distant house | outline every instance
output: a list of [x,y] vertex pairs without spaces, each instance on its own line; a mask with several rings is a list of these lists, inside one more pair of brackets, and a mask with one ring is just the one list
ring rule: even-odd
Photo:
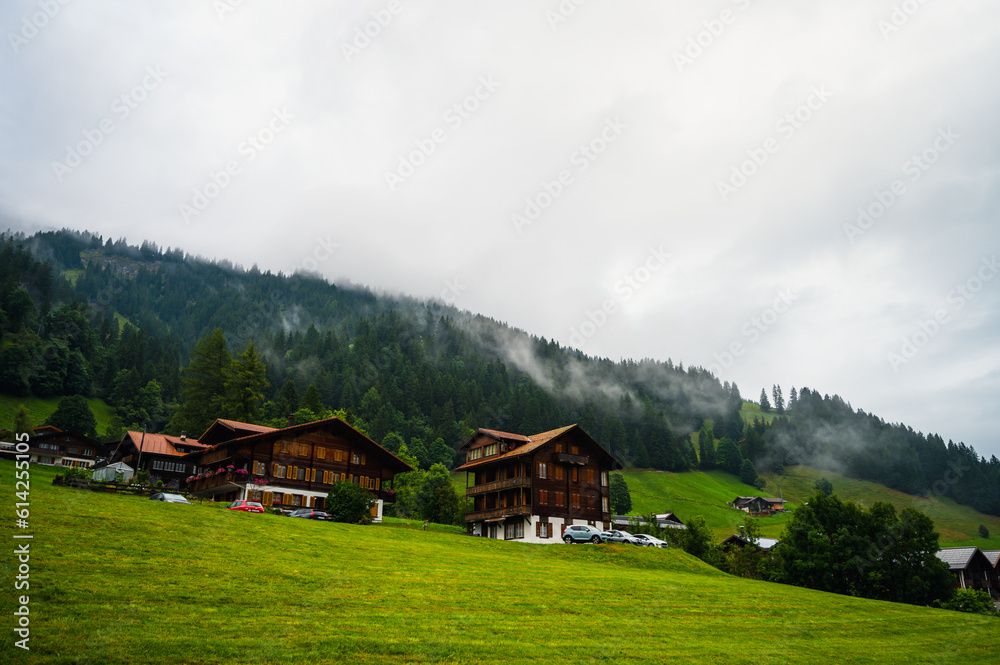
[[756,547],[762,550],[765,554],[770,552],[779,542],[779,540],[770,538],[758,538],[752,541],[744,535],[735,535],[735,534],[724,540],[720,545],[721,549],[726,552],[730,552],[733,548],[744,548],[748,546]]
[[[648,524],[645,517],[640,516],[612,515],[612,529],[628,530],[632,525],[645,526]],[[671,511],[654,515],[658,527],[662,529],[670,528],[679,529],[687,529],[686,525]]]
[[459,449],[467,461],[455,470],[467,472],[467,496],[473,500],[472,510],[465,516],[472,535],[490,538],[545,543],[558,542],[567,526],[575,524],[589,524],[605,530],[612,526],[609,499],[609,473],[623,466],[577,424],[529,436],[479,428]]
[[1000,585],[997,581],[996,565],[994,561],[976,546],[970,547],[959,547],[945,548],[936,553],[937,557],[949,565],[950,570],[955,576],[955,588],[983,589],[991,593],[995,597],[1000,597]]
[[381,521],[384,504],[395,502],[393,479],[396,474],[413,470],[404,462],[338,417],[277,429],[220,419],[214,422],[198,440],[212,444],[184,457],[197,472],[187,482],[193,496],[225,501],[240,499],[261,501],[265,506],[278,505],[288,508],[322,507],[333,483],[346,481],[370,490],[377,499],[372,511],[373,521]]
[[34,434],[28,439],[30,461],[34,463],[70,467],[91,468],[98,459],[106,454],[104,444],[92,438],[73,432],[65,432],[53,426],[41,426],[33,430]]
[[747,497],[741,496],[735,498],[731,505],[736,508],[755,516],[766,516],[785,509],[783,499],[757,496],[753,497]]
[[191,453],[206,449],[207,446],[183,434],[179,437],[140,431],[127,431],[109,459],[109,463],[124,462],[137,472],[144,470],[149,471],[151,482],[163,481],[165,485],[178,486],[196,470],[193,460],[187,456]]

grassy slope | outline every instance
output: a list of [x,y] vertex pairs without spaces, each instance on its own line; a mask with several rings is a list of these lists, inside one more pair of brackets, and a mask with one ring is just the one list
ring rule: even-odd
[[[832,658],[838,663],[996,663],[1000,657],[996,620],[943,611],[855,599],[725,576],[680,552],[609,546],[543,546],[482,540],[440,531],[385,526],[359,527],[227,512],[218,505],[168,505],[133,497],[99,495],[51,486],[52,468],[32,467],[31,642],[33,663],[106,663],[493,662],[639,662],[812,663]],[[12,487],[13,463],[0,461],[0,487]],[[12,594],[0,594],[0,614],[11,619]],[[0,649],[10,654],[12,633],[7,629]],[[9,544],[12,526],[9,519],[1,527]]]
[[[733,475],[720,471],[674,473],[657,471],[630,470],[624,474],[633,502],[633,514],[659,513],[669,510],[674,512],[684,521],[699,516],[704,517],[706,524],[720,540],[738,531],[738,526],[743,523],[746,513],[727,506],[726,502],[731,501],[737,496],[773,496],[769,490],[762,491],[742,483]],[[789,519],[790,514],[781,514],[760,519],[762,534],[771,537],[777,537]]]
[[[32,424],[36,426],[41,425],[56,410],[60,398],[18,397],[0,394],[0,429],[12,427],[14,418],[21,403],[27,406],[30,414]],[[96,419],[99,434],[103,433],[114,414],[112,408],[99,398],[88,398],[88,403]]]
[[[914,507],[932,518],[941,536],[941,545],[976,545],[984,549],[1000,549],[1000,518],[981,514],[969,507],[957,504],[950,498],[933,495],[927,498],[915,497],[875,483],[847,478],[839,474],[806,467],[786,467],[786,476],[765,475],[769,488],[775,491],[779,482],[785,498],[798,503],[806,499],[814,490],[815,480],[825,476],[833,485],[836,494],[870,507],[875,501],[886,501],[891,503],[899,510],[908,507]],[[979,524],[986,524],[992,538],[986,540],[978,536]]]

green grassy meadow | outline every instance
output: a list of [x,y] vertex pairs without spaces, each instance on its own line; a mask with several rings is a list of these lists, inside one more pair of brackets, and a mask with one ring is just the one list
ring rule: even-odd
[[[726,576],[682,552],[611,545],[540,545],[475,539],[448,527],[420,528],[419,523],[400,520],[364,527],[225,511],[220,504],[175,505],[51,486],[55,468],[31,467],[30,654],[12,648],[13,591],[0,594],[0,612],[10,624],[3,631],[4,662],[47,663],[452,663],[709,662],[732,663],[996,663],[1000,658],[996,619],[852,598]],[[13,462],[1,461],[0,482],[13,505]],[[3,560],[9,585],[15,565],[9,546]],[[11,544],[14,520],[7,519],[1,529]]]
[[[23,404],[28,407],[32,425],[37,426],[42,425],[49,416],[56,411],[60,397],[41,398],[32,396],[28,397],[19,397],[0,394],[0,429],[11,428],[18,409]],[[88,404],[95,417],[99,434],[103,433],[114,414],[114,409],[99,398],[87,398]]]

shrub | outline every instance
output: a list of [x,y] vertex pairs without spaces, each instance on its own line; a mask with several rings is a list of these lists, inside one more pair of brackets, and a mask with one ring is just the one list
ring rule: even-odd
[[370,510],[377,500],[368,490],[349,482],[338,482],[333,485],[326,499],[326,512],[330,514],[334,521],[355,524],[371,524]]
[[990,533],[988,529],[984,524],[980,524],[978,528],[978,532],[981,538],[986,539],[990,538]]

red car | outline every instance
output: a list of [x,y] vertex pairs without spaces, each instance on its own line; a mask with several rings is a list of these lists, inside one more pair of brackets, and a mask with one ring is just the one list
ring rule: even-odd
[[257,513],[264,513],[265,509],[261,503],[256,501],[240,500],[235,500],[227,506],[227,510],[236,510]]

